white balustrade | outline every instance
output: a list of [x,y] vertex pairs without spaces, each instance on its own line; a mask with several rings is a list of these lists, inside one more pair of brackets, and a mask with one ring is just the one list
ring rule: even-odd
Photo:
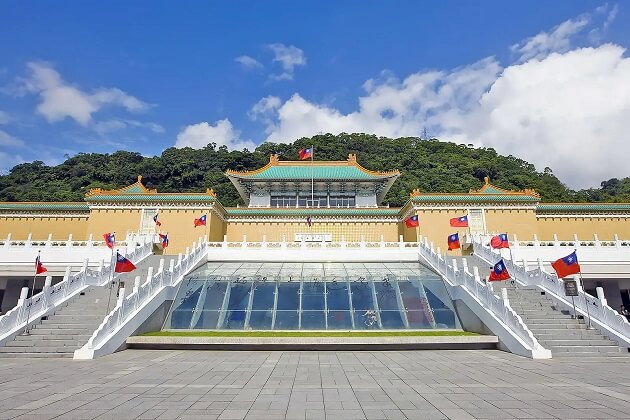
[[[573,302],[578,313],[586,318],[590,315],[592,325],[606,335],[610,336],[626,346],[630,346],[630,324],[626,318],[609,306],[599,298],[584,292],[583,287],[578,288],[579,295],[572,300],[565,296],[564,281],[553,274],[549,273],[544,270],[542,259],[538,259],[536,268],[528,270],[528,260],[519,263],[515,263],[508,259],[503,259],[506,267],[512,278],[522,285],[540,288],[557,303],[572,311]],[[492,265],[501,258],[500,253],[486,245],[481,238],[477,238],[473,241],[475,254]],[[625,247],[628,245],[621,245],[624,241],[617,241],[618,245],[614,244],[609,246],[621,246]],[[582,259],[582,254],[578,249],[578,258]],[[594,244],[586,246],[597,246]],[[603,242],[598,246],[603,246]]]
[[[53,286],[46,283],[42,291],[27,299],[20,299],[17,305],[0,318],[0,346],[5,342],[26,327],[28,317],[31,324],[38,323],[41,317],[54,313],[58,307],[88,287],[94,285],[103,285],[107,283],[111,275],[112,265],[107,265],[101,260],[97,269],[90,268],[87,260],[85,260],[81,271],[75,274],[71,274],[71,267],[66,267],[63,280]],[[147,243],[126,254],[127,258],[136,262],[143,259],[151,253],[152,244]]]
[[207,243],[200,238],[198,243],[193,243],[192,250],[188,248],[184,257],[180,254],[177,263],[171,259],[168,269],[164,269],[164,260],[161,260],[157,272],[153,274],[153,267],[149,268],[146,280],[138,287],[134,287],[131,293],[123,299],[119,299],[117,306],[107,315],[101,324],[95,331],[84,347],[75,353],[75,358],[79,355],[86,355],[90,358],[94,357],[94,350],[104,344],[146,304],[156,297],[164,288],[176,288],[187,273],[191,270],[201,261],[206,258],[208,250]]

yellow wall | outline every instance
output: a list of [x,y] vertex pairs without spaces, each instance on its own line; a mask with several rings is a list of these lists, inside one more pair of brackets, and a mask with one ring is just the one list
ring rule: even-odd
[[517,209],[511,209],[507,210],[503,209],[486,209],[485,214],[486,230],[490,233],[507,233],[511,238],[514,233],[518,237],[524,237],[538,231],[535,210]]
[[[159,219],[162,224],[159,228],[158,233],[168,233],[169,239],[169,246],[166,252],[170,254],[183,252],[201,237],[210,240],[211,232],[213,236],[218,237],[217,231],[221,232],[220,237],[217,241],[222,241],[223,239],[221,220],[217,218],[215,214],[207,211],[182,209],[163,209],[159,211]],[[198,218],[203,214],[207,214],[207,226],[194,227],[194,219]]]
[[20,240],[24,240],[32,233],[32,240],[46,240],[52,232],[54,240],[67,240],[69,235],[72,234],[74,240],[84,240],[88,238],[86,234],[88,223],[88,216],[74,217],[15,217],[4,215],[0,215],[0,237],[5,238],[11,233],[13,239]]
[[450,210],[428,209],[419,209],[418,212],[420,224],[418,230],[418,234],[424,238],[427,237],[429,242],[433,242],[435,247],[440,247],[441,251],[450,255],[459,255],[462,253],[458,250],[452,251],[447,251],[448,247],[447,239],[449,235],[456,233],[460,233],[460,241],[462,241],[464,234],[469,230],[466,228],[458,228],[450,227],[450,218],[459,217],[466,214],[466,210]]
[[[613,240],[614,234],[618,234],[620,239],[625,239],[630,238],[630,218],[626,217],[622,218],[618,217],[573,217],[569,218],[549,217],[539,217],[537,221],[537,233],[540,240],[549,240],[553,239],[553,235],[557,234],[559,239],[572,239],[574,234],[577,234],[579,239],[592,239],[594,234],[597,234],[600,240]],[[519,239],[528,240],[534,236],[530,233],[519,236]]]
[[228,242],[239,242],[243,240],[243,234],[247,235],[247,241],[261,241],[266,234],[266,240],[270,242],[282,241],[283,237],[288,241],[294,241],[295,233],[315,234],[324,233],[332,233],[332,241],[341,241],[342,234],[347,242],[360,241],[362,234],[366,241],[380,241],[382,234],[385,241],[391,242],[398,241],[399,224],[395,222],[386,223],[382,222],[358,222],[354,223],[340,222],[319,222],[315,219],[310,227],[303,221],[293,223],[281,222],[262,222],[258,223],[242,222],[230,222],[227,227]]
[[141,210],[137,209],[92,209],[87,230],[88,235],[92,234],[94,239],[102,239],[103,234],[109,232],[116,232],[117,238],[122,241],[128,232],[137,232],[140,228],[141,214]]

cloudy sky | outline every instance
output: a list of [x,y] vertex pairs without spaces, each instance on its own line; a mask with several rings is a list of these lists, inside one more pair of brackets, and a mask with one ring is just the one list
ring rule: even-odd
[[244,2],[125,2],[88,2],[69,0],[62,7],[51,1],[9,1],[0,3],[0,129],[0,171],[5,171],[17,163],[38,159],[54,165],[79,152],[111,152],[122,149],[154,155],[171,146],[200,148],[211,142],[233,149],[252,148],[264,141],[285,142],[320,133],[363,132],[393,137],[420,135],[424,129],[439,139],[495,148],[499,153],[523,157],[541,170],[548,166],[571,188],[598,186],[603,179],[630,176],[630,61],[625,47],[630,46],[630,4],[580,0],[509,2],[416,1]]

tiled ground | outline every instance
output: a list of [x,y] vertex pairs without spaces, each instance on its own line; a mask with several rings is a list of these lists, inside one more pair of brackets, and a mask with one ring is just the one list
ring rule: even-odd
[[0,418],[41,419],[155,419],[342,419],[401,419],[534,418],[593,419],[630,418],[630,358],[624,357],[583,361],[565,360],[534,361],[498,351],[324,352],[213,352],[191,351],[126,351],[93,361],[0,359]]

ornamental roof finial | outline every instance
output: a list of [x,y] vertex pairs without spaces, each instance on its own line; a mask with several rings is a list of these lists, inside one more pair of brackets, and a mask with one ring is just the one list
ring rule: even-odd
[[421,194],[421,193],[420,189],[416,188],[410,192],[410,197],[420,196]]
[[486,176],[485,175],[484,180],[485,185],[489,185],[490,184],[490,180],[488,176]]
[[272,164],[278,164],[279,160],[279,158],[277,154],[271,154],[270,157],[269,163]]
[[357,161],[356,154],[354,154],[350,153],[348,156],[348,162],[352,163],[356,163]]

